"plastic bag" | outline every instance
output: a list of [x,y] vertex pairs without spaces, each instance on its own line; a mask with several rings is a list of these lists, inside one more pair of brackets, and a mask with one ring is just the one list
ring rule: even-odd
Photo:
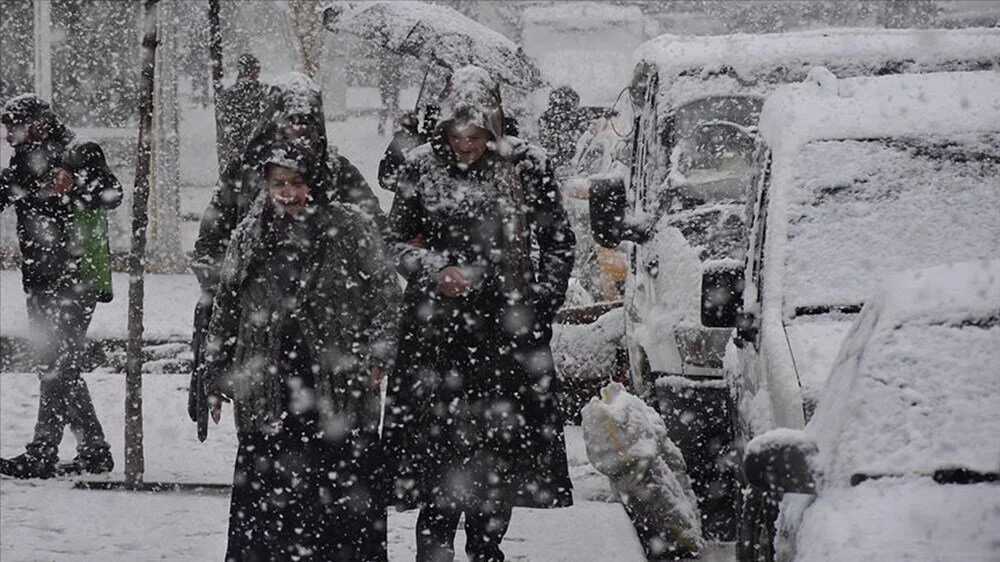
[[680,450],[667,438],[666,426],[658,413],[637,397],[627,392],[620,383],[611,383],[602,388],[600,399],[594,398],[583,410],[583,429],[588,458],[597,470],[608,476],[635,527],[649,560],[666,560],[696,555],[704,546],[701,528],[701,517]]
[[88,289],[96,294],[98,302],[110,302],[113,298],[112,280],[110,262],[110,253],[107,212],[101,208],[93,210],[79,210],[74,213],[74,221],[81,257],[79,276],[81,281]]

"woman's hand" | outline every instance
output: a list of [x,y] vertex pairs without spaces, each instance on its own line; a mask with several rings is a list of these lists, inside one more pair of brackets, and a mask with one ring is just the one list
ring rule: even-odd
[[222,407],[223,403],[230,402],[231,400],[220,392],[214,392],[208,395],[208,403],[211,409],[210,408],[211,419],[217,424],[221,421]]
[[462,296],[470,292],[471,284],[463,274],[461,268],[454,266],[448,266],[440,270],[437,279],[439,289],[445,296],[452,297]]

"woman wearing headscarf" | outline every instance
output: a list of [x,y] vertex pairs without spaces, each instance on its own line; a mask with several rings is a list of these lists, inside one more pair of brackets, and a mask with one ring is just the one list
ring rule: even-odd
[[324,190],[318,189],[323,163],[302,143],[286,142],[273,145],[260,165],[267,184],[236,231],[221,268],[219,286],[209,330],[201,388],[217,406],[213,414],[218,422],[220,398],[232,399],[239,440],[230,513],[227,561],[271,560],[350,561],[385,560],[385,520],[384,485],[376,481],[381,404],[380,379],[394,357],[398,284],[374,222],[354,208],[326,200]]
[[[384,218],[377,199],[357,168],[344,157],[329,152],[320,90],[313,80],[299,73],[292,73],[272,87],[265,104],[264,119],[256,124],[254,132],[239,157],[232,160],[221,174],[212,198],[204,213],[194,247],[192,268],[201,286],[202,294],[195,308],[192,341],[195,369],[202,364],[204,352],[204,338],[219,280],[220,267],[234,231],[265,186],[262,164],[275,144],[291,140],[304,144],[314,153],[319,164],[312,187],[313,192],[323,191],[322,201],[352,204],[381,224]],[[189,415],[194,422],[203,415],[193,394],[189,399]]]
[[399,177],[398,191],[390,215],[388,240],[399,261],[398,268],[406,280],[395,375],[389,382],[383,439],[395,479],[395,500],[399,508],[420,508],[417,526],[417,561],[452,560],[454,553],[453,541],[460,516],[465,515],[468,554],[471,560],[503,560],[500,544],[509,524],[512,507],[560,507],[572,504],[562,421],[556,407],[556,380],[549,345],[553,315],[562,303],[572,264],[574,238],[560,200],[560,191],[542,149],[504,135],[503,111],[497,83],[478,66],[456,70],[441,105],[441,119],[430,142],[410,151]]

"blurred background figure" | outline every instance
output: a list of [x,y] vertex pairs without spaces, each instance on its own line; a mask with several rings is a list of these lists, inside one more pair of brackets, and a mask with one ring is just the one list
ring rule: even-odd
[[388,121],[391,126],[399,111],[399,101],[401,85],[402,57],[392,54],[386,54],[379,59],[379,90],[381,102],[381,107],[379,113],[378,132],[379,136],[385,133],[385,125]]
[[223,126],[223,134],[217,146],[221,156],[222,170],[226,169],[229,163],[238,158],[246,147],[251,135],[263,117],[268,87],[259,80],[260,70],[259,60],[253,54],[245,53],[238,58],[238,76],[236,82],[224,91],[220,100]]
[[546,149],[553,167],[558,171],[571,162],[575,151],[577,138],[588,128],[588,121],[586,116],[580,108],[580,97],[574,89],[568,86],[561,86],[554,89],[549,96],[549,105],[539,118],[539,144]]

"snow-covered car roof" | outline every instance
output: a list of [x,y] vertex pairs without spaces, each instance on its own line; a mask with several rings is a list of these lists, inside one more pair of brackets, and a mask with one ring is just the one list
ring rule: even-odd
[[715,36],[681,36],[665,34],[648,41],[638,48],[633,57],[634,65],[653,64],[664,74],[679,74],[685,71],[723,65],[730,67],[741,76],[749,76],[761,71],[770,72],[775,66],[822,65],[831,58],[867,64],[877,61],[910,60],[941,63],[964,58],[987,58],[1000,57],[1000,29],[976,28],[956,30],[890,30],[878,28],[837,28],[773,34],[738,34]]
[[871,77],[838,78],[818,68],[811,71],[809,79],[801,83],[781,86],[767,99],[762,110],[759,125],[760,136],[775,150],[824,139],[859,139],[936,133],[991,131],[1000,130],[1000,72],[993,71],[905,74]]
[[808,431],[816,438],[826,481],[836,487],[846,487],[855,476],[875,477],[915,475],[930,476],[941,470],[961,469],[994,474],[1000,467],[1000,259],[944,265],[908,271],[889,278],[871,297],[845,339]]
[[740,34],[717,36],[686,36],[664,35],[653,39],[640,46],[633,55],[634,85],[643,82],[642,76],[652,67],[659,71],[661,88],[667,106],[704,96],[743,94],[766,95],[778,84],[799,80],[813,66],[827,66],[840,76],[858,76],[905,72],[923,72],[984,69],[1000,60],[1000,30],[987,28],[952,30],[890,30],[878,28],[839,28],[831,29],[758,35]]
[[586,29],[592,27],[614,25],[635,22],[645,22],[646,18],[640,9],[634,6],[619,6],[596,2],[574,2],[572,3],[561,3],[551,6],[531,6],[524,9],[522,16],[523,22],[535,24],[549,24],[572,25],[579,29]]

